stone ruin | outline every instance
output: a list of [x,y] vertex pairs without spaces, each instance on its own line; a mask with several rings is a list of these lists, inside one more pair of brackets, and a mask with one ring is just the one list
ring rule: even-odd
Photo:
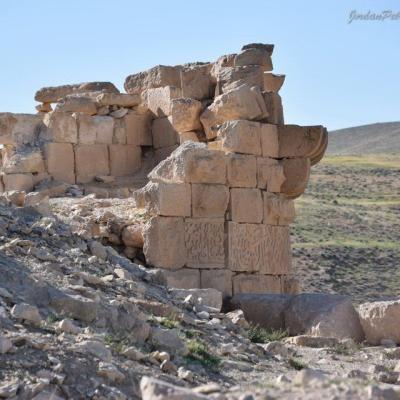
[[194,63],[175,66],[160,65],[143,72],[128,76],[125,82],[126,93],[122,93],[110,82],[96,82],[43,88],[35,94],[38,114],[0,113],[0,142],[3,146],[1,164],[1,190],[8,193],[18,191],[59,195],[65,192],[65,187],[80,187],[85,194],[94,193],[101,197],[133,197],[137,208],[145,209],[148,219],[133,245],[143,247],[146,265],[162,269],[164,278],[170,286],[189,288],[217,288],[227,296],[239,293],[295,293],[299,290],[297,280],[292,276],[289,226],[295,215],[293,200],[304,192],[310,175],[310,168],[322,158],[328,142],[327,130],[322,126],[285,125],[279,91],[286,76],[271,74],[273,45],[263,44],[248,44],[239,53],[222,56],[214,63]]

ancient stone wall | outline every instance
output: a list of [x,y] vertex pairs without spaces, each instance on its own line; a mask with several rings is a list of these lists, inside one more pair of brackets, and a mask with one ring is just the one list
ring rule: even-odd
[[169,285],[179,287],[214,287],[229,295],[245,292],[289,293],[298,290],[296,281],[292,276],[289,225],[295,217],[293,199],[304,193],[312,165],[321,160],[327,145],[327,131],[321,126],[284,125],[282,99],[278,93],[284,81],[284,75],[273,75],[271,57],[274,45],[251,44],[243,47],[240,53],[222,56],[215,63],[195,63],[176,66],[157,66],[147,71],[128,76],[125,82],[126,94],[120,93],[112,83],[100,82],[44,88],[36,92],[35,99],[40,102],[37,115],[2,113],[0,117],[0,141],[4,146],[2,153],[1,184],[4,190],[40,190],[44,182],[55,181],[89,187],[94,180],[120,187],[124,178],[149,177],[141,182],[142,188],[133,192],[137,207],[145,209],[150,218],[142,230],[146,265],[163,269]]

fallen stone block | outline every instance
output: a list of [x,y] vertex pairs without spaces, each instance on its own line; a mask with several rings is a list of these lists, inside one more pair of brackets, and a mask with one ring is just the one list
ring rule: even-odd
[[200,114],[202,110],[202,105],[200,101],[189,98],[178,98],[173,100],[172,99],[170,117],[169,119],[174,129],[178,132],[183,132],[194,131],[202,128],[200,121]]
[[268,115],[264,100],[258,87],[250,87],[249,85],[243,84],[215,98],[213,103],[201,114],[200,119],[203,125],[207,139],[211,139],[217,137],[217,129],[219,125],[226,121],[241,120],[259,120],[264,119]]
[[154,116],[159,118],[171,115],[173,99],[182,98],[182,92],[180,88],[172,86],[166,86],[164,87],[146,89],[142,94],[143,102],[152,113]]
[[186,265],[192,268],[224,268],[225,264],[225,224],[223,218],[187,218],[185,221],[185,244],[187,255]]
[[257,157],[257,185],[259,188],[267,190],[269,192],[276,193],[280,193],[282,190],[282,186],[286,179],[286,178],[282,161],[277,160],[270,158]]
[[263,192],[264,210],[264,223],[270,225],[278,225],[285,226],[290,224],[294,221],[295,215],[295,209],[293,200],[288,199],[285,196],[267,192]]
[[87,183],[93,180],[98,175],[110,175],[109,162],[109,157],[107,145],[95,144],[97,145],[76,145],[75,152],[76,183]]
[[285,312],[285,325],[290,335],[306,335],[330,337],[340,339],[351,338],[358,342],[363,340],[364,334],[359,317],[351,302],[350,297],[339,295],[312,293],[305,293],[294,296]]
[[17,147],[29,144],[33,146],[43,126],[42,119],[40,115],[26,114],[0,113],[0,144],[7,145],[13,145]]
[[101,106],[116,106],[130,108],[139,105],[141,102],[141,97],[138,95],[125,94],[117,93],[112,93],[103,93],[99,94],[96,98],[96,102]]
[[250,274],[241,273],[233,276],[233,293],[234,295],[242,293],[281,293],[281,286],[280,277],[272,275]]
[[183,67],[181,71],[181,78],[182,96],[186,98],[190,98],[198,100],[208,99],[213,97],[214,91],[214,86],[212,82],[211,73],[212,64],[202,64],[194,64],[188,65]]
[[161,274],[165,280],[166,286],[172,288],[185,289],[200,288],[200,272],[198,269],[186,268],[182,268],[175,271],[166,270],[162,270]]
[[157,149],[165,147],[169,147],[175,145],[179,142],[178,134],[171,123],[171,121],[166,117],[153,120],[151,131],[152,131],[153,141],[153,145],[155,149]]
[[35,94],[35,100],[39,102],[48,103],[55,103],[66,96],[71,94],[84,93],[93,91],[96,92],[100,91],[110,93],[119,93],[119,90],[110,82],[88,82],[84,83],[81,83],[69,85],[65,85],[53,87],[45,87],[38,90]]
[[231,207],[230,212],[232,221],[240,223],[261,223],[263,219],[263,201],[261,192],[259,189],[251,188],[233,188],[230,190],[231,194],[231,201],[230,205]]
[[109,144],[113,143],[114,123],[114,118],[107,116],[92,116],[80,114],[78,119],[79,133],[79,143],[87,145],[98,144]]
[[362,327],[365,333],[366,340],[369,344],[376,345],[380,345],[383,340],[388,339],[392,340],[395,344],[400,344],[400,300],[391,300],[389,301],[380,301],[364,303],[359,306],[358,311]]
[[185,245],[185,231],[183,218],[177,217],[153,217],[146,226],[144,232],[144,244],[143,251],[146,258],[146,262],[150,265],[161,268],[176,270],[184,266],[186,262],[187,256]]
[[110,168],[110,174],[116,177],[132,175],[140,169],[141,165],[141,154],[142,154],[140,146],[133,145],[111,144],[109,146]]
[[24,174],[9,174],[3,175],[4,191],[23,191],[28,192],[32,190],[34,185],[33,178],[32,174],[28,173]]
[[196,218],[216,218],[220,217],[224,218],[227,208],[229,200],[229,189],[224,185],[202,184],[192,184],[192,216]]
[[228,121],[224,123],[219,127],[217,136],[219,140],[221,140],[222,149],[227,152],[233,152],[243,154],[261,155],[260,127],[260,123],[246,120],[235,120],[233,121]]
[[149,146],[153,145],[153,142],[151,130],[151,118],[149,113],[141,113],[134,111],[130,111],[124,118],[127,139],[126,143],[141,146]]
[[253,65],[259,65],[263,67],[265,71],[270,71],[273,69],[271,57],[269,51],[265,49],[255,48],[249,48],[243,50],[235,56],[234,61],[234,66],[236,67],[240,66]]
[[233,153],[229,153],[227,156],[227,179],[229,187],[234,187],[253,188],[257,186],[257,164],[256,157],[249,155],[245,155]]
[[233,275],[231,271],[226,269],[213,269],[209,270],[205,269],[200,269],[200,287],[204,289],[207,288],[212,288],[217,290],[221,292],[224,297],[232,296],[232,275]]
[[51,141],[63,143],[77,143],[78,139],[78,135],[77,120],[73,115],[67,113],[59,112],[53,112],[46,114],[43,120],[44,124],[48,127],[46,134],[51,140]]
[[264,75],[264,90],[269,92],[278,93],[281,88],[282,87],[285,80],[285,75],[278,74],[274,74],[269,72],[265,72]]
[[131,75],[126,78],[124,86],[125,89],[128,94],[141,94],[146,89],[169,86],[173,86],[179,88],[181,87],[181,79],[180,75],[181,71],[181,66],[170,66],[158,65],[146,71]]

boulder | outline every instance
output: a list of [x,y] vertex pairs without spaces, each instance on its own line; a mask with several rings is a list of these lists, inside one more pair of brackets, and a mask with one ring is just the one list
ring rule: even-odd
[[385,339],[389,339],[393,341],[398,345],[400,344],[400,300],[392,300],[388,301],[380,301],[364,303],[359,306],[358,311],[360,321],[365,333],[366,341],[373,345],[377,345],[381,344],[381,341]]
[[316,336],[332,337],[338,339],[351,338],[359,342],[363,340],[364,334],[359,317],[349,297],[340,295],[312,293],[304,293],[294,296],[285,311],[285,325],[290,335],[298,335],[309,334]]
[[200,305],[216,309],[220,311],[222,307],[222,295],[221,291],[211,288],[197,289],[199,288],[193,288],[189,289],[171,289],[170,292],[173,296],[183,301],[189,296],[191,296],[192,300],[195,305]]
[[177,329],[165,329],[157,327],[151,331],[150,341],[157,349],[162,350],[174,355],[179,355],[183,356],[188,354],[188,350],[184,340],[180,336],[180,331]]
[[39,311],[37,307],[24,303],[20,303],[15,305],[14,305],[11,311],[11,315],[15,318],[29,323],[33,325],[40,325],[42,319],[39,313]]
[[177,98],[172,100],[171,105],[171,113],[170,120],[172,125],[176,131],[181,132],[185,132],[197,130],[201,128],[200,118],[200,114],[202,110],[202,105],[200,101],[190,98]]

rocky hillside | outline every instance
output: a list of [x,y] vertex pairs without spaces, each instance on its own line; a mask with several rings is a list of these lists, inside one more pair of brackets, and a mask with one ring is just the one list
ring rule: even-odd
[[329,143],[327,153],[332,155],[337,154],[345,155],[352,154],[357,154],[396,153],[400,151],[400,122],[388,122],[386,123],[379,123],[367,125],[348,128],[329,132]]

